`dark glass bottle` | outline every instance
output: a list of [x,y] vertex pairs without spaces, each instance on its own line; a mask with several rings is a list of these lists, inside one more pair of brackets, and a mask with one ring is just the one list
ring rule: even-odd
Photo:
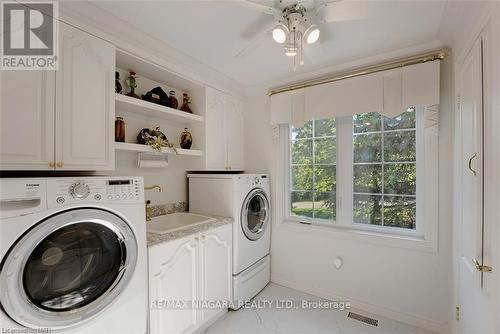
[[185,112],[192,113],[192,112],[189,106],[189,98],[187,93],[183,93],[183,103],[180,109],[181,110]]
[[125,142],[125,123],[123,119],[123,117],[116,117],[115,124],[115,141],[118,142]]
[[170,107],[176,109],[178,108],[178,101],[175,95],[175,91],[171,90],[169,93]]
[[192,145],[192,141],[193,141],[192,135],[188,130],[188,128],[184,128],[184,130],[181,134],[181,138],[180,143],[181,148],[186,149],[190,149]]
[[120,76],[119,72],[116,71],[115,74],[115,93],[121,94],[123,90],[123,88],[120,82]]

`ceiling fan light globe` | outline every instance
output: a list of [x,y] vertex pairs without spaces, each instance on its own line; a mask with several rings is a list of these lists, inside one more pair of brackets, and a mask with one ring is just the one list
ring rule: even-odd
[[313,25],[306,31],[305,35],[305,39],[308,45],[309,44],[313,44],[318,41],[320,35],[320,31],[318,27],[314,25]]
[[293,57],[297,55],[298,48],[296,46],[292,45],[287,45],[285,48],[285,55],[289,57]]
[[278,44],[282,44],[286,41],[288,34],[288,32],[284,25],[280,25],[282,24],[275,26],[273,29],[272,34],[274,41],[278,43]]

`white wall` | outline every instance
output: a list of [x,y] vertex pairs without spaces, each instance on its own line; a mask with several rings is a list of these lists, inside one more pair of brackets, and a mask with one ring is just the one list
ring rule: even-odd
[[[405,249],[363,242],[334,232],[329,233],[306,226],[285,224],[280,221],[273,221],[272,238],[272,281],[326,298],[349,300],[357,307],[374,313],[394,318],[436,331],[444,331],[448,326],[449,314],[453,312],[451,305],[451,295],[452,207],[452,140],[453,128],[451,60],[442,61],[442,99],[440,107],[439,146],[439,236],[437,253]],[[276,171],[275,166],[278,154],[273,147],[272,130],[269,124],[269,99],[266,93],[266,87],[258,87],[248,91],[245,123],[246,127],[246,155],[247,169],[254,171],[271,171],[271,183],[280,171]],[[345,263],[341,270],[336,270],[333,265],[333,259],[340,255]]]

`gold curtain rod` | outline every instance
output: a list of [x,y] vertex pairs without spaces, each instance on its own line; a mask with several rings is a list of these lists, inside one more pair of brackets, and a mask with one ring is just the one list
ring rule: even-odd
[[360,76],[384,71],[399,68],[406,66],[432,61],[445,59],[449,54],[449,49],[442,49],[426,53],[399,59],[376,65],[369,66],[362,68],[343,72],[329,76],[305,81],[277,88],[273,88],[268,91],[269,96],[276,94],[314,86],[333,82]]

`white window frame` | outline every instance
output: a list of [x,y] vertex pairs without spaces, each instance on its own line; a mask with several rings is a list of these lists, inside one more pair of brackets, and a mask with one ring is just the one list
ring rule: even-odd
[[277,192],[275,198],[278,202],[277,209],[279,210],[277,218],[288,226],[306,228],[313,230],[328,231],[332,233],[349,233],[387,244],[387,239],[395,240],[396,244],[429,251],[437,251],[438,191],[438,105],[424,108],[417,108],[416,118],[417,174],[416,190],[417,200],[417,224],[415,230],[406,229],[395,227],[353,223],[352,215],[353,197],[353,124],[352,117],[344,117],[336,119],[337,156],[336,163],[337,179],[336,188],[337,200],[335,221],[295,216],[291,214],[291,187],[290,129],[290,125],[281,125],[279,129],[279,156],[278,171],[282,177],[276,179],[278,185],[276,191],[281,190],[281,196]]

